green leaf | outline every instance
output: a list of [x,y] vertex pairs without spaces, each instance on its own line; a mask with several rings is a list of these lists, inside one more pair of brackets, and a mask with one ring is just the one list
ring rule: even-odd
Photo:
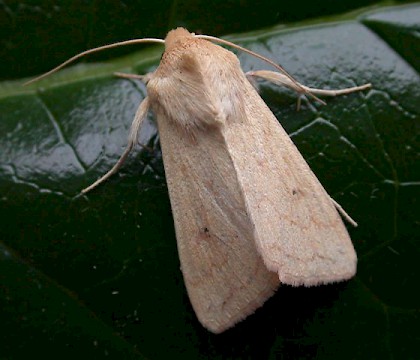
[[[340,88],[372,82],[372,90],[327,100],[327,106],[305,102],[297,113],[295,94],[265,83],[259,85],[262,96],[288,132],[326,189],[360,223],[358,228],[348,228],[359,256],[358,275],[350,282],[312,288],[280,287],[276,295],[252,316],[221,335],[211,335],[197,322],[185,291],[178,258],[169,201],[154,118],[150,115],[141,130],[140,140],[147,148],[137,147],[119,173],[87,196],[79,196],[79,191],[108,170],[122,153],[136,108],[145,94],[145,87],[139,82],[117,79],[111,75],[114,70],[146,73],[158,64],[161,49],[156,47],[101,65],[78,65],[23,90],[17,82],[0,84],[0,208],[2,216],[0,226],[0,358],[26,358],[37,353],[59,358],[92,357],[168,359],[229,358],[407,359],[417,357],[420,338],[420,294],[416,291],[420,275],[418,226],[419,146],[419,79],[417,57],[420,42],[417,36],[420,5],[379,9],[350,20],[281,29],[274,28],[251,34],[229,36],[231,40],[269,57],[281,64],[303,84],[320,88]],[[244,70],[261,69],[266,65],[246,55],[239,54]]]
[[[163,37],[170,29],[182,26],[193,32],[219,35],[256,29],[266,26],[334,14],[377,3],[375,0],[342,0],[338,1],[320,0],[313,2],[289,0],[276,1],[270,0],[195,0],[173,1],[166,0],[154,1],[138,0],[127,2],[97,2],[77,0],[57,3],[46,0],[20,2],[8,1],[0,7],[0,57],[2,64],[0,68],[0,79],[12,79],[44,72],[77,53],[90,48],[127,39],[146,37]],[[125,47],[97,54],[86,60],[108,59],[131,52],[133,47]],[[407,2],[407,0],[396,0],[396,2]]]

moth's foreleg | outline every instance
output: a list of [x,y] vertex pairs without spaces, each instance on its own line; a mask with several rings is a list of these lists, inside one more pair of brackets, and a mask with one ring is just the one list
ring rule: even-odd
[[151,77],[153,73],[149,73],[144,75],[135,74],[116,72],[114,72],[114,75],[125,79],[133,79],[142,81],[145,84],[147,84]]
[[93,189],[102,183],[118,171],[121,167],[125,161],[134,146],[137,142],[138,138],[138,133],[141,125],[149,109],[149,99],[146,97],[142,102],[139,107],[137,111],[134,119],[132,123],[128,139],[128,143],[126,148],[124,152],[120,158],[110,171],[109,171],[91,185],[81,191],[82,195],[86,193]]
[[[257,78],[265,80],[280,86],[285,86],[291,89],[296,92],[300,95],[304,95],[308,92],[314,95],[327,96],[337,96],[347,94],[358,91],[362,91],[371,87],[370,83],[359,86],[352,87],[343,89],[331,90],[312,88],[306,86],[297,82],[291,81],[290,78],[278,72],[263,70],[257,71],[251,71],[246,73],[247,77],[253,78]],[[298,103],[298,109],[300,104],[300,97]]]

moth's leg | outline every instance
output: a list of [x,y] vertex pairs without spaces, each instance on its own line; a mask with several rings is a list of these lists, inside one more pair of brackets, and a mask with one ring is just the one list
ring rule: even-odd
[[288,77],[280,73],[272,71],[261,70],[259,71],[253,71],[245,73],[247,76],[260,78],[271,82],[275,84],[280,86],[282,85],[290,88],[295,91],[299,93],[304,93],[301,88],[314,94],[320,95],[331,96],[336,96],[350,93],[367,89],[371,87],[370,83],[359,86],[335,90],[330,90],[311,88],[299,83],[295,83],[291,81]]
[[91,185],[81,191],[82,195],[86,193],[93,189],[102,183],[118,171],[123,164],[132,149],[137,142],[139,129],[149,109],[149,100],[147,96],[141,103],[137,111],[134,119],[132,123],[128,139],[128,143],[126,148],[124,152],[120,158],[110,171],[109,171]]
[[113,72],[115,76],[127,79],[132,79],[139,80],[146,84],[147,84],[151,77],[153,73],[149,73],[144,75],[133,74],[117,72]]
[[[312,88],[306,86],[292,81],[286,76],[278,72],[262,70],[258,71],[252,71],[245,73],[249,77],[260,78],[273,83],[280,86],[285,86],[290,88],[295,91],[300,95],[304,95],[306,91],[313,94],[327,96],[337,96],[367,89],[371,87],[370,83],[358,86],[336,90],[328,90]],[[300,104],[300,97],[298,103],[298,108]]]
[[[130,79],[139,80],[143,82],[143,83],[147,85],[147,84],[150,79],[152,75],[152,73],[148,73],[144,75],[134,74],[128,73],[114,72],[113,74],[118,77],[126,79]],[[143,144],[139,143],[140,146],[150,152],[153,152],[153,149]]]

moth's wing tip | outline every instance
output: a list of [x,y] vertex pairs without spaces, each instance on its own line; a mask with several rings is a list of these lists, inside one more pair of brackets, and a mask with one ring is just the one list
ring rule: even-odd
[[309,275],[295,274],[284,272],[279,273],[280,282],[288,285],[295,286],[301,286],[310,287],[335,283],[337,283],[349,280],[355,276],[357,269],[357,261],[349,264],[341,269],[333,269],[333,268],[329,271],[325,271],[320,274]]
[[[271,285],[267,284],[266,290],[260,292],[255,298],[244,307],[237,308],[231,312],[217,311],[213,313],[213,316],[209,316],[210,312],[204,311],[193,305],[197,318],[204,328],[215,334],[220,334],[234,327],[243,321],[248,317],[254,314],[258,309],[262,307],[265,302],[274,295],[280,284],[277,274],[271,272],[270,281]],[[223,316],[219,316],[222,314],[223,312]]]
[[236,323],[235,324],[225,325],[221,325],[217,324],[217,325],[207,323],[200,321],[200,322],[204,328],[205,328],[210,332],[216,335],[220,334],[232,328]]

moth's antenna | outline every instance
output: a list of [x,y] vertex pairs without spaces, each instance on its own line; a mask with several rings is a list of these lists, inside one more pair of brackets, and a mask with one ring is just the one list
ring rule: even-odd
[[273,66],[287,77],[294,83],[296,87],[300,89],[302,93],[306,94],[310,96],[317,101],[324,105],[327,104],[316,96],[306,89],[286,71],[282,66],[267,58],[257,53],[229,41],[225,40],[215,37],[207,35],[193,35],[197,38],[203,39],[216,42],[233,47],[244,52],[249,54]]
[[25,86],[44,78],[50,75],[59,70],[67,65],[84,56],[100,51],[117,47],[121,46],[138,44],[143,43],[165,43],[164,39],[150,38],[145,38],[143,39],[135,39],[119,42],[98,47],[82,52],[72,57],[56,67],[49,71],[33,79],[28,81],[23,84]]

